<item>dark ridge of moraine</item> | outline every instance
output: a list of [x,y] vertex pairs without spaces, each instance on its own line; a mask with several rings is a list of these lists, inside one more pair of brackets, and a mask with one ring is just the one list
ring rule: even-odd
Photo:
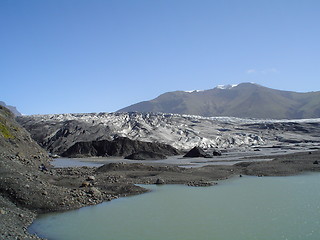
[[125,159],[136,160],[157,160],[166,159],[167,157],[165,155],[153,152],[144,151],[140,151],[131,154],[125,157]]
[[179,155],[180,151],[171,146],[166,144],[154,142],[145,142],[136,140],[132,140],[128,138],[124,137],[119,137],[112,141],[106,140],[93,141],[85,142],[77,142],[63,153],[62,154],[63,157],[81,157],[104,156],[102,157],[111,156],[127,156],[140,151],[157,153],[158,154],[171,156],[172,155]]

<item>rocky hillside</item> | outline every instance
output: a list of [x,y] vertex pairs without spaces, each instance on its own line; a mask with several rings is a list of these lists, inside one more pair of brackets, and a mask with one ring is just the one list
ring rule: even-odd
[[178,149],[187,151],[196,146],[204,148],[216,148],[220,149],[227,148],[258,146],[306,142],[313,143],[319,142],[320,126],[320,119],[291,121],[261,120],[256,120],[233,118],[207,118],[203,117],[173,114],[111,113],[91,113],[89,114],[68,114],[46,115],[23,116],[18,118],[19,122],[31,133],[33,138],[42,146],[50,152],[60,155],[77,142],[82,142],[106,140],[111,140],[121,137],[125,137],[135,140],[150,142],[157,142],[170,145]]
[[[6,108],[0,105],[0,239],[18,239],[17,236],[21,239],[35,239],[30,235],[22,227],[17,229],[17,225],[24,226],[30,224],[35,214],[31,212],[27,208],[35,208],[39,207],[44,209],[50,205],[45,200],[46,197],[41,193],[47,191],[51,194],[47,187],[46,183],[42,179],[42,172],[38,171],[41,164],[49,165],[49,158],[45,150],[40,147],[36,142],[31,139],[30,134],[17,123],[15,122],[13,114]],[[43,202],[36,203],[37,199]]]
[[201,91],[178,91],[165,93],[152,100],[138,103],[119,110],[118,112],[155,112],[170,113],[187,114],[205,116],[209,117],[226,116],[245,118],[274,119],[291,119],[320,118],[320,92],[316,92],[302,93],[277,90],[250,83],[242,83],[242,84],[230,86],[219,86],[213,89]]
[[22,164],[23,165],[33,167],[38,167],[42,163],[48,164],[49,158],[47,152],[42,148],[31,138],[29,133],[18,124],[14,119],[13,113],[6,108],[0,105],[0,157],[6,159],[11,159],[12,163]]

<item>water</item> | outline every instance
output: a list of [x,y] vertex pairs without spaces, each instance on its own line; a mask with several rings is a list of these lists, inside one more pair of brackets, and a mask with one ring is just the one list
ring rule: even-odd
[[88,159],[84,159],[66,158],[55,158],[51,163],[54,167],[58,168],[69,167],[84,167],[82,166],[91,167],[99,167],[103,165],[105,163],[101,163],[87,160]]
[[29,230],[51,240],[77,240],[82,239],[105,240],[173,240],[181,239],[186,240],[228,240],[232,239],[243,240],[260,240],[281,239],[296,240],[300,239],[307,240],[318,240],[320,236],[320,174],[308,174],[299,176],[287,177],[246,177],[233,179],[222,182],[217,186],[202,188],[189,187],[180,185],[148,186],[153,192],[132,197],[124,198],[69,212],[43,215],[36,220]]

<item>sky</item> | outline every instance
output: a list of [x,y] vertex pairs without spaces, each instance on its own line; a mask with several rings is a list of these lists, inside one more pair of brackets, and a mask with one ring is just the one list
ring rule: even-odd
[[218,85],[252,82],[275,89],[301,92],[320,91],[320,0],[146,0],[0,0],[0,81],[1,91],[0,100],[17,107],[23,114],[81,113],[94,112],[112,112],[138,102],[152,99],[163,93],[178,90],[186,91],[211,89]]

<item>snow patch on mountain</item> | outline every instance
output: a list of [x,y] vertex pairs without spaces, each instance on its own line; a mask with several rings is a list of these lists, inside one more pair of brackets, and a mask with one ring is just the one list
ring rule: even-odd
[[[239,85],[237,84],[229,84],[227,85],[217,85],[216,87],[217,89],[221,89],[225,90],[227,89],[231,89]],[[189,91],[183,91],[187,93],[191,93],[202,92],[206,90],[191,90]]]
[[230,84],[226,85],[216,85],[218,86],[215,88],[220,89],[226,90],[227,89],[231,89],[239,85],[237,84]]
[[189,91],[185,91],[183,92],[190,93],[203,92],[205,90],[193,90]]

